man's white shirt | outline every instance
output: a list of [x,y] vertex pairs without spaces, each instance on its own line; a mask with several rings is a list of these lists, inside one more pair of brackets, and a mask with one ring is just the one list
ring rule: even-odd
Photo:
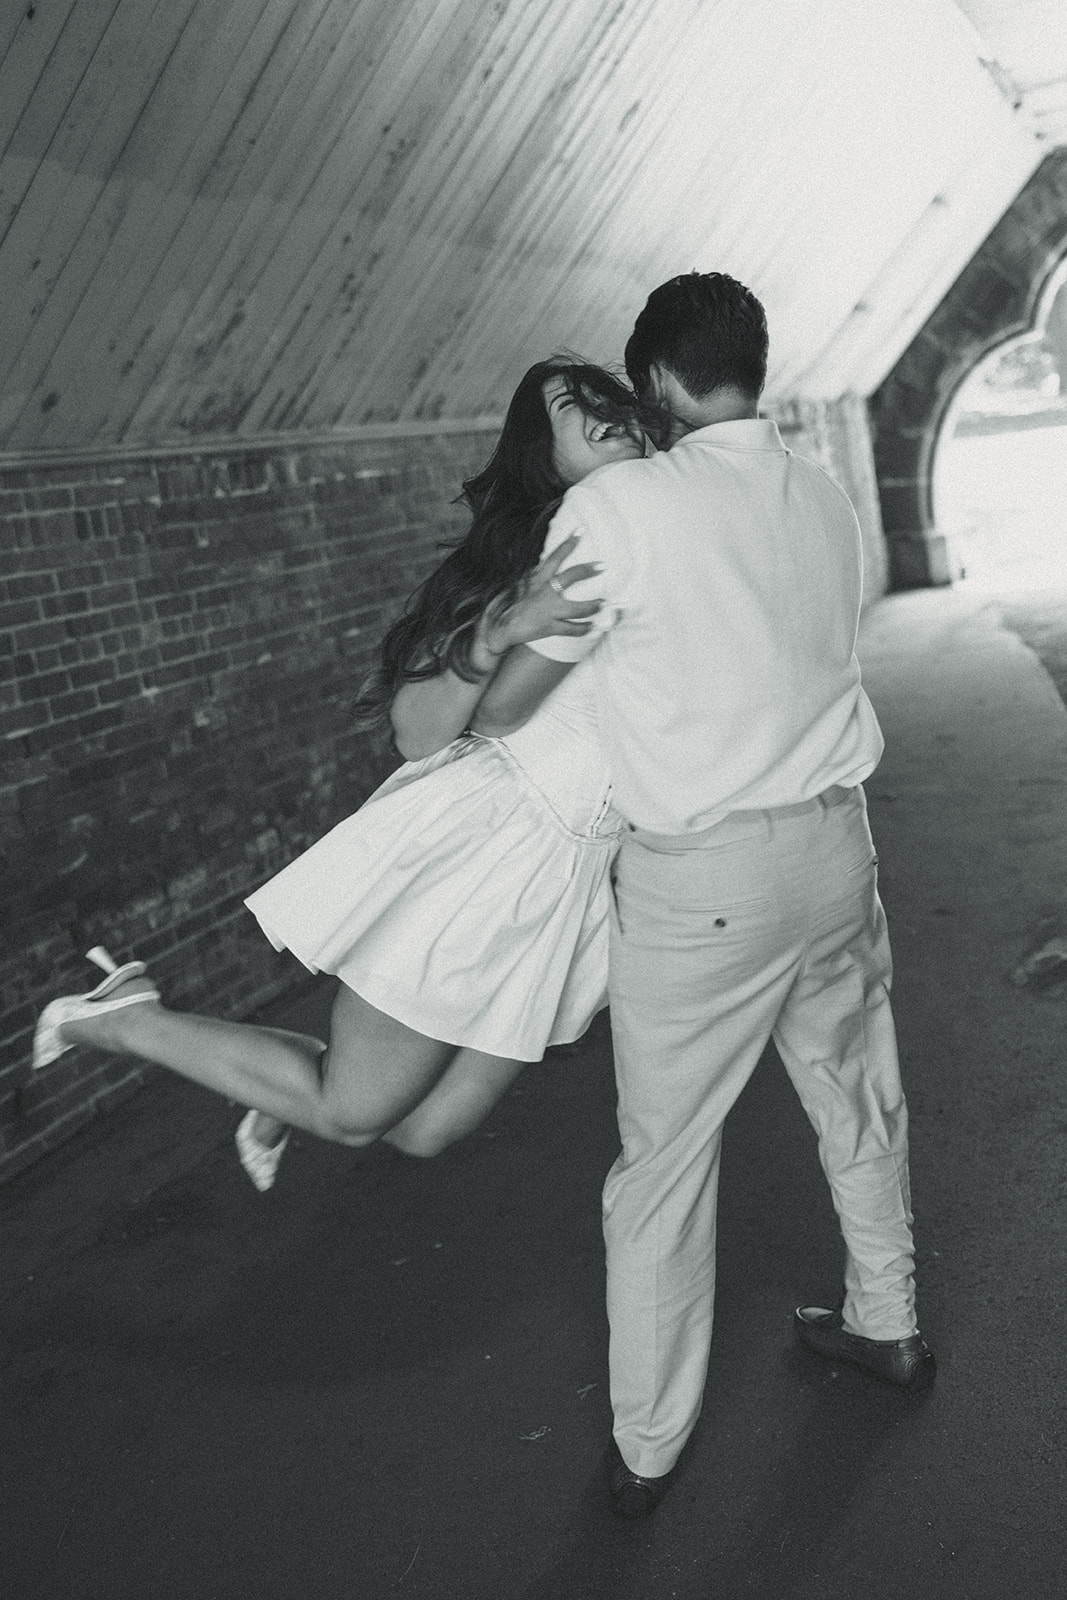
[[748,419],[714,424],[685,436],[669,452],[601,468],[569,490],[548,531],[545,553],[573,534],[581,540],[569,562],[600,562],[601,574],[567,590],[568,599],[604,598],[589,634],[536,640],[530,648],[560,663],[591,657],[599,726],[620,812],[636,827],[673,835],[708,828],[732,810],[778,807],[810,799],[831,786],[862,783],[878,762],[884,741],[861,682],[854,647],[863,588],[860,529],[848,497],[816,464],[787,451],[772,420]]

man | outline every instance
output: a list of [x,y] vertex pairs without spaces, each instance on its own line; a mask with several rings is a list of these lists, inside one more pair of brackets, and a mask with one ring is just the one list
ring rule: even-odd
[[[928,1385],[935,1360],[916,1329],[905,1110],[888,993],[891,963],[861,785],[881,756],[882,738],[853,654],[861,602],[861,546],[856,516],[845,494],[812,462],[792,455],[757,407],[766,374],[767,332],[763,309],[750,291],[724,274],[691,274],[666,282],[649,297],[626,348],[626,367],[640,401],[660,418],[660,454],[602,469],[568,492],[553,522],[548,546],[578,534],[580,560],[601,563],[601,576],[583,585],[605,601],[587,636],[538,640],[512,715],[519,721],[580,657],[592,656],[601,729],[619,808],[629,824],[618,859],[611,953],[611,1007],[622,1151],[606,1182],[604,1201],[614,1438],[613,1507],[627,1517],[651,1512],[700,1412],[711,1340],[718,1168],[723,1121],[772,1036],[814,1128],[845,1241],[845,1290],[841,1311],[806,1306],[794,1314],[797,1339],[820,1356],[850,1362],[907,1391]],[[504,677],[476,723],[484,731],[507,731]]]

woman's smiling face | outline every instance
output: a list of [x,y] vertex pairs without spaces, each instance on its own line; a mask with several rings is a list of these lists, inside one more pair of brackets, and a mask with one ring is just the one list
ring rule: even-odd
[[643,437],[634,425],[631,432],[624,424],[599,420],[584,410],[561,376],[545,381],[543,391],[553,437],[553,462],[560,477],[569,486],[578,482],[597,467],[623,460],[640,458],[645,452]]

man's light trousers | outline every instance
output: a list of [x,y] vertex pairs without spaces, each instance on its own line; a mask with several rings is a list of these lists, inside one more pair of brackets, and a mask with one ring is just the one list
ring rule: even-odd
[[700,835],[671,836],[629,831],[618,856],[611,956],[611,1016],[618,1084],[622,1150],[604,1190],[611,1384],[616,1440],[631,1470],[657,1477],[671,1468],[700,1413],[712,1332],[718,1171],[723,1122],[772,1036],[815,1132],[846,1248],[844,1319],[850,1330],[878,1340],[907,1336],[915,1327],[907,1124],[889,996],[891,960],[862,788],[830,790],[812,802],[772,811],[734,813]]

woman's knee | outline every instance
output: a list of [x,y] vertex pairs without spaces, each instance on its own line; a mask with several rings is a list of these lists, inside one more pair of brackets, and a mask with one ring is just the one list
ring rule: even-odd
[[426,1159],[438,1156],[456,1140],[456,1134],[438,1126],[408,1128],[401,1124],[383,1135],[384,1140],[406,1155]]
[[338,1143],[351,1148],[363,1148],[377,1141],[385,1130],[380,1126],[368,1126],[366,1118],[346,1111],[342,1108],[326,1106],[322,1109],[318,1134],[328,1141]]
[[381,1136],[380,1130],[369,1131],[360,1129],[350,1129],[340,1126],[333,1134],[333,1140],[350,1148],[364,1148],[377,1141]]
[[361,1148],[383,1139],[405,1154],[422,1158],[431,1158],[440,1154],[461,1135],[460,1131],[434,1119],[413,1117],[410,1123],[403,1121],[391,1128],[386,1124],[368,1125],[365,1114],[347,1113],[342,1107],[325,1110],[322,1137],[352,1148]]

